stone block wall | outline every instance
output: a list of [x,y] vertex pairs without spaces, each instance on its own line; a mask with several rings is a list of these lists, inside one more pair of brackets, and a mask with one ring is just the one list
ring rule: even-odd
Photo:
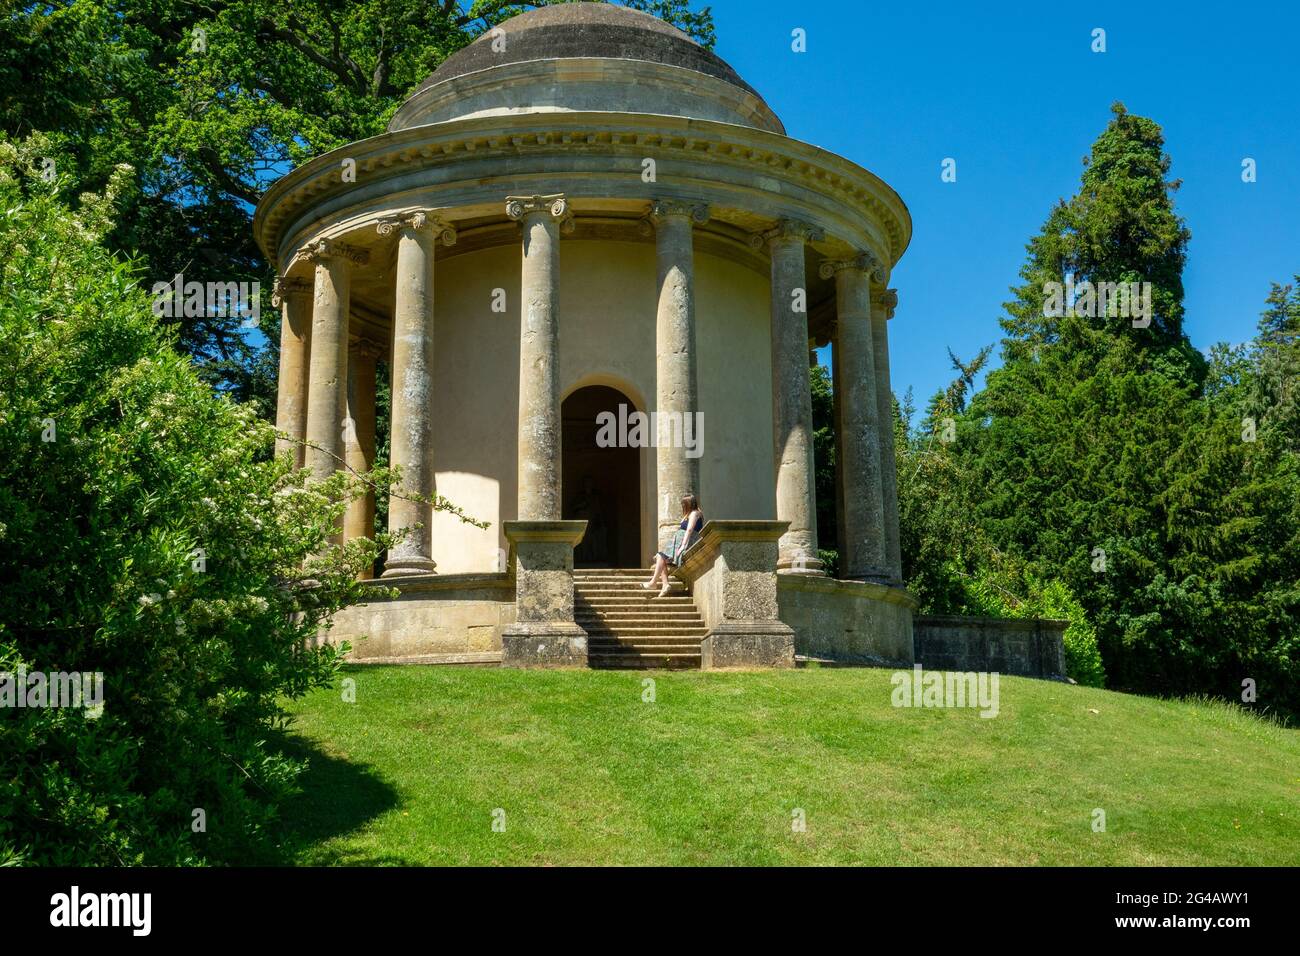
[[953,616],[920,616],[914,620],[915,659],[927,669],[965,671],[994,671],[1006,674],[1045,678],[1065,675],[1063,636],[1069,621],[1042,619],[1008,619]]
[[347,608],[336,615],[324,638],[336,643],[346,640],[353,646],[347,660],[360,663],[407,663],[498,664],[502,658],[502,631],[515,621],[514,586],[508,574],[415,576],[374,582],[376,590],[397,586],[401,592],[397,598],[383,597]]
[[779,618],[776,570],[780,536],[788,526],[787,522],[752,520],[711,520],[705,523],[698,540],[686,553],[676,575],[688,584],[708,631],[701,641],[701,665],[704,670],[738,668],[785,667],[794,666],[793,630]]
[[781,620],[795,630],[795,654],[845,663],[884,666],[910,666],[913,662],[912,612],[915,604],[906,591],[877,584],[813,576],[779,575],[778,596]]

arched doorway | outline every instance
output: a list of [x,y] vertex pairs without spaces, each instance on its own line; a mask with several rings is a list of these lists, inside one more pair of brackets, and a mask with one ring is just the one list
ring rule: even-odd
[[603,412],[610,412],[616,421],[625,420],[637,408],[628,397],[616,389],[599,384],[578,389],[562,402],[562,514],[564,519],[584,519],[588,521],[587,534],[575,550],[575,567],[640,567],[646,563],[641,553],[640,526],[641,497],[639,459],[641,449],[636,447],[603,447],[596,441],[600,426],[596,418]]

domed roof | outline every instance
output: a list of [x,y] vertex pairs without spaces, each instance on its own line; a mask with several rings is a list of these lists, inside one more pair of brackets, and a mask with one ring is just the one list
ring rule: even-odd
[[695,71],[725,81],[761,99],[758,95],[726,62],[665,21],[645,13],[604,2],[569,2],[538,8],[511,18],[498,25],[505,38],[504,50],[493,50],[493,31],[484,34],[469,45],[446,59],[421,86],[417,94],[444,81],[493,67],[534,60],[580,58],[608,58],[648,61]]

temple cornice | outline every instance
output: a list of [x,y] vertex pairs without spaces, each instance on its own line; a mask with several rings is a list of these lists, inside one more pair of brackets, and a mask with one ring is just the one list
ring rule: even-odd
[[[687,192],[710,207],[710,216],[754,233],[764,231],[783,218],[805,221],[827,234],[825,254],[843,257],[865,248],[893,266],[910,240],[910,216],[898,195],[872,173],[833,153],[772,132],[709,121],[667,116],[620,113],[544,113],[481,117],[387,133],[323,154],[270,186],[257,209],[254,225],[258,243],[276,264],[301,245],[343,223],[384,217],[395,203],[442,207],[450,225],[501,214],[500,195],[528,193],[542,171],[547,192],[564,192],[577,215],[626,202],[651,203],[663,190]],[[656,161],[657,182],[648,185],[641,176],[645,159]]]

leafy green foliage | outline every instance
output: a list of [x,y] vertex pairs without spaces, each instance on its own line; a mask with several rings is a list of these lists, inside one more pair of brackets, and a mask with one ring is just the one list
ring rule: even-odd
[[[328,150],[381,133],[396,108],[444,59],[496,24],[541,2],[414,0],[80,0],[37,4],[0,3],[0,132],[20,138],[38,130],[50,133],[52,146],[67,159],[59,170],[86,190],[103,190],[119,163],[133,166],[135,185],[108,240],[110,248],[141,260],[150,282],[168,280],[179,271],[193,281],[262,281],[264,289],[263,315],[268,346],[262,355],[239,328],[239,319],[207,315],[176,320],[178,346],[198,360],[203,377],[242,398],[260,398],[264,414],[273,413],[278,316],[269,304],[271,269],[251,236],[251,211],[269,181]],[[629,0],[625,5],[662,17],[710,47],[714,38],[710,11],[691,12],[686,0]]]
[[[1093,148],[1077,196],[1058,205],[1028,247],[1029,255],[1003,324],[1002,363],[966,401],[973,378],[959,361],[957,383],[933,400],[925,419],[899,452],[901,511],[908,580],[928,611],[977,614],[996,584],[1034,608],[1036,592],[1061,587],[1054,600],[1076,624],[1075,668],[1097,676],[1085,634],[1093,627],[1109,685],[1166,695],[1205,693],[1240,700],[1244,682],[1254,682],[1260,706],[1282,713],[1300,713],[1300,470],[1296,383],[1300,378],[1300,300],[1289,286],[1274,286],[1256,341],[1243,348],[1216,347],[1208,362],[1184,336],[1181,274],[1189,233],[1175,212],[1159,126],[1116,105],[1113,119]],[[1045,315],[1045,286],[1070,274],[1094,282],[1146,281],[1153,285],[1152,323],[1143,329],[1124,316]],[[951,419],[951,443],[935,439],[943,418]]]
[[[311,488],[285,457],[272,458],[274,431],[247,407],[213,395],[156,321],[132,268],[104,249],[114,199],[132,181],[129,168],[116,173],[105,196],[83,196],[74,212],[62,198],[67,180],[41,181],[39,161],[53,146],[40,140],[20,146],[0,141],[0,259],[4,274],[0,321],[0,671],[103,673],[103,709],[98,719],[84,708],[0,709],[0,858],[36,864],[170,864],[231,860],[259,836],[301,767],[265,747],[266,734],[286,720],[281,701],[331,683],[341,650],[316,640],[333,611],[360,598],[357,572],[373,560],[376,543],[362,540],[337,549],[323,543],[366,479],[343,474]],[[196,808],[206,813],[206,833],[192,830]]]
[[838,497],[836,476],[837,464],[831,374],[826,366],[813,363],[810,367],[810,379],[813,434],[814,468],[814,484],[816,507],[816,525],[821,559],[830,574],[838,565],[838,523],[836,504]]

